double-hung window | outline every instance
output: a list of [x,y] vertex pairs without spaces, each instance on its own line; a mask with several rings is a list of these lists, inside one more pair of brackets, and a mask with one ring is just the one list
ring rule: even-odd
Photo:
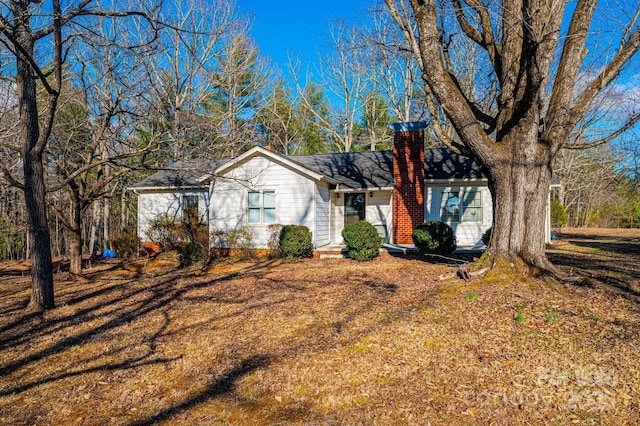
[[252,191],[248,193],[248,224],[274,224],[276,221],[276,214],[275,191]]
[[460,204],[459,191],[443,191],[442,195],[441,210],[441,221],[446,223],[459,222],[460,220]]
[[482,195],[480,191],[459,191],[447,190],[442,192],[441,211],[441,220],[446,223],[481,223],[483,219],[482,216]]
[[462,211],[462,222],[475,223],[480,223],[483,221],[482,208],[482,200],[480,191],[470,191],[463,193],[462,202],[463,206]]

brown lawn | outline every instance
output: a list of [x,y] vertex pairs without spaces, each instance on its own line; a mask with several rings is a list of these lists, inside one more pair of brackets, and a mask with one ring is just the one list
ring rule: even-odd
[[621,235],[567,230],[550,255],[574,275],[589,277],[574,284],[554,285],[539,281],[475,283],[438,279],[454,271],[454,267],[415,260],[384,257],[368,263],[340,260],[222,262],[205,272],[176,270],[174,258],[164,256],[154,262],[96,267],[84,280],[71,281],[62,273],[56,278],[57,308],[41,316],[23,313],[28,297],[28,279],[0,267],[0,424],[102,425],[107,424],[235,424],[239,425],[290,424],[640,424],[640,232]]

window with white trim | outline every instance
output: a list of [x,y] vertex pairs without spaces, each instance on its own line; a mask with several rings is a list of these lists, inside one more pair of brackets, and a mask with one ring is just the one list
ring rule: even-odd
[[446,190],[442,192],[441,207],[441,221],[448,223],[481,223],[483,215],[482,210],[482,195],[481,191],[458,191]]
[[441,221],[446,223],[459,222],[460,218],[460,206],[459,191],[442,191],[441,208]]
[[248,194],[248,224],[274,224],[276,221],[276,216],[275,191],[250,191]]
[[462,222],[473,223],[481,223],[483,219],[482,208],[482,195],[480,191],[470,191],[463,193],[462,201]]

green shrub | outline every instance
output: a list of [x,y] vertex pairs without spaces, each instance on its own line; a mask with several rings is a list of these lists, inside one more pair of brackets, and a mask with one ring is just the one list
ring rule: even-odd
[[361,261],[371,260],[379,254],[379,250],[382,245],[382,239],[373,225],[366,221],[360,221],[345,226],[342,232],[342,236],[348,253],[350,257],[356,260]]
[[490,228],[486,230],[482,236],[481,239],[485,246],[488,246],[491,239],[492,232],[492,228]]
[[311,231],[306,226],[292,225],[287,225],[282,227],[279,237],[279,248],[282,254],[286,257],[292,258],[307,257],[311,256],[313,248]]
[[423,256],[431,254],[448,255],[454,252],[456,248],[457,240],[453,229],[446,223],[434,221],[430,221],[417,226],[412,233],[412,238],[419,254]]
[[111,243],[115,252],[116,252],[117,256],[123,259],[130,259],[138,256],[139,251],[140,247],[140,240],[136,234],[128,232],[126,232],[114,238],[112,238]]
[[550,212],[551,226],[555,228],[561,228],[567,225],[568,218],[568,214],[564,206],[560,202],[560,201],[556,199],[552,199],[550,205]]
[[179,259],[181,267],[185,267],[190,266],[204,259],[205,253],[201,245],[194,243],[189,243],[184,245],[180,248],[180,252]]

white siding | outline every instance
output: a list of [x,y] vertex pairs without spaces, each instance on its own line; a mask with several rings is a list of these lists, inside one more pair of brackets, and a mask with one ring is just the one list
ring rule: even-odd
[[316,247],[322,246],[330,243],[330,198],[329,187],[325,185],[317,185],[315,197],[316,213],[315,236]]
[[373,191],[372,193],[367,193],[366,203],[365,218],[366,220],[376,226],[382,225],[386,227],[387,237],[387,241],[393,241],[392,236],[393,231],[392,210],[392,191]]
[[466,186],[427,184],[425,191],[425,221],[441,221],[441,201],[443,191],[459,191],[463,193],[471,191],[480,191],[482,199],[482,223],[452,223],[450,224],[455,231],[459,247],[470,247],[482,245],[481,238],[483,234],[492,224],[492,215],[493,215],[491,195],[486,185]]
[[331,222],[332,226],[332,243],[336,243],[341,244],[343,241],[341,233],[344,226],[344,198],[345,200],[344,193],[334,193],[333,196],[332,218]]
[[324,203],[323,196],[328,198],[327,191],[318,191],[313,180],[280,164],[263,157],[256,156],[230,170],[222,177],[215,178],[212,184],[211,202],[210,229],[232,230],[245,226],[252,230],[254,247],[261,248],[267,247],[271,231],[268,224],[249,224],[247,220],[247,195],[249,191],[275,191],[276,201],[276,223],[285,225],[292,224],[307,226],[313,234],[314,246],[318,246],[324,237],[326,225],[321,223],[319,231],[320,239],[318,237],[316,214],[319,205]]
[[181,211],[182,196],[189,195],[197,195],[199,200],[198,205],[198,211],[201,221],[205,222],[208,216],[209,204],[209,198],[206,191],[180,191],[172,192],[165,191],[161,192],[143,192],[138,194],[138,235],[142,241],[149,241],[147,234],[147,230],[153,220],[165,214],[177,221],[181,221],[182,209]]
[[[366,193],[365,210],[365,220],[376,226],[385,226],[387,231],[388,241],[392,241],[393,228],[392,213],[392,191],[361,191]],[[332,222],[332,243],[343,243],[341,233],[344,228],[344,193],[340,193],[339,199],[335,193],[333,196],[333,206],[332,211],[333,215]]]

